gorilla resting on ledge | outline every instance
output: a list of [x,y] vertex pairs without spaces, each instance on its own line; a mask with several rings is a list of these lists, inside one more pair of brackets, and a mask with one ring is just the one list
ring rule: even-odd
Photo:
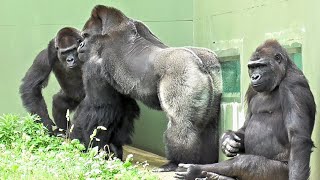
[[303,74],[290,59],[285,49],[275,40],[268,40],[256,49],[248,64],[251,85],[247,91],[246,98],[248,104],[247,117],[243,127],[236,132],[230,131],[226,132],[222,137],[222,150],[228,156],[236,156],[229,160],[214,164],[200,165],[180,164],[181,167],[188,168],[187,172],[177,173],[177,178],[182,179],[208,178],[208,179],[231,180],[235,179],[244,180],[305,180],[309,178],[309,164],[311,151],[313,144],[311,137],[315,118],[316,106],[307,80]]
[[[218,136],[217,123],[219,115],[221,92],[221,70],[219,62],[214,53],[207,49],[195,48],[171,48],[166,46],[154,36],[144,24],[126,17],[123,13],[116,9],[99,5],[93,9],[90,19],[87,21],[83,30],[83,35],[85,39],[78,48],[79,58],[95,68],[84,72],[98,79],[97,83],[108,83],[122,94],[127,95],[142,102],[146,105],[151,108],[165,111],[169,120],[168,126],[164,136],[166,147],[166,156],[171,162],[158,170],[160,171],[169,171],[177,169],[177,163],[198,163],[203,164],[217,162],[218,158]],[[95,86],[89,87],[89,93]],[[93,118],[86,120],[91,121]]]

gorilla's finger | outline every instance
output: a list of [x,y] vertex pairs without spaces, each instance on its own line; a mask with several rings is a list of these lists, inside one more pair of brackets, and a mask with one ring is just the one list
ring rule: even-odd
[[174,178],[179,179],[185,179],[185,178],[187,174],[187,172],[178,172],[180,173],[175,173]]
[[241,139],[237,134],[233,134],[234,139],[238,141],[241,141]]
[[228,151],[233,153],[238,152],[239,152],[239,148],[235,148],[231,146],[228,144],[226,146],[226,150],[228,150]]
[[187,169],[193,164],[185,164],[181,163],[177,166],[180,168],[184,168]]
[[211,180],[221,180],[219,179],[220,175],[212,172],[207,172],[206,177]]
[[228,144],[233,147],[236,148],[237,148],[241,147],[241,143],[235,141],[235,140],[229,138],[224,141],[228,141],[225,143]]
[[224,147],[225,147],[228,142],[228,139],[230,138],[226,138],[222,143],[221,146]]
[[229,157],[233,157],[237,155],[237,153],[233,153],[226,150],[223,151],[226,156]]

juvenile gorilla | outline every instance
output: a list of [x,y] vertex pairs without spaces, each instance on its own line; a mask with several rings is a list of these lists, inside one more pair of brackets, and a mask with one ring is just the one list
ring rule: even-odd
[[82,74],[81,68],[82,64],[79,60],[77,50],[78,46],[83,39],[79,31],[73,28],[67,27],[60,30],[55,38],[50,41],[48,47],[40,52],[35,59],[31,67],[30,67],[22,81],[20,89],[21,98],[24,106],[30,113],[39,115],[43,124],[51,131],[54,124],[48,114],[46,104],[42,95],[42,89],[47,86],[50,73],[53,71],[60,85],[61,89],[57,94],[53,96],[53,117],[56,124],[59,128],[67,129],[66,113],[67,109],[74,110],[83,98],[85,94],[83,89]]
[[311,137],[315,119],[316,107],[313,96],[306,78],[291,60],[286,51],[276,40],[268,40],[256,49],[248,63],[249,73],[251,80],[251,86],[247,89],[246,99],[248,104],[247,117],[243,127],[236,132],[230,131],[226,132],[222,137],[222,150],[228,156],[236,156],[229,160],[214,164],[204,165],[191,165],[181,164],[180,166],[188,169],[186,173],[177,173],[177,178],[181,179],[210,178],[208,179],[230,180],[234,179],[247,180],[305,180],[309,178],[309,166],[310,156],[313,145]]
[[166,155],[170,162],[158,170],[161,171],[169,171],[177,169],[177,163],[210,163],[217,162],[218,158],[218,136],[217,124],[218,120],[221,94],[221,70],[219,62],[214,53],[207,49],[195,48],[170,48],[163,44],[159,39],[155,37],[143,23],[130,19],[116,9],[99,5],[93,9],[90,19],[86,23],[82,33],[85,39],[78,48],[79,58],[82,60],[88,60],[87,64],[99,68],[84,72],[95,77],[101,83],[108,83],[122,94],[127,95],[142,102],[149,107],[155,109],[165,111],[169,120],[168,126],[164,136],[166,147]]

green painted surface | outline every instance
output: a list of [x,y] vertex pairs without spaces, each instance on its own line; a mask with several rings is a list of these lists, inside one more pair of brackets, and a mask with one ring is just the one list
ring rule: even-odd
[[[244,0],[240,1],[234,0],[200,0],[202,1],[194,0],[194,45],[208,47],[212,49],[219,49],[219,45],[217,46],[217,42],[232,45],[233,39],[239,39],[243,40],[243,46],[240,52],[241,56],[241,85],[241,98],[243,103],[246,88],[249,81],[246,64],[254,50],[259,45],[267,38],[277,38],[283,45],[290,45],[296,43],[300,43],[302,47],[301,57],[302,61],[301,65],[297,64],[303,69],[304,73],[308,79],[318,107],[320,103],[320,74],[318,70],[320,66],[319,55],[320,25],[318,18],[320,15],[319,7],[320,1],[314,0],[291,0],[287,1],[271,0]],[[320,160],[320,152],[319,148],[315,148],[312,154],[311,165],[311,180],[319,179],[320,175],[320,171],[318,171]],[[316,147],[320,147],[320,116],[318,112],[316,116],[316,122],[313,134],[313,140]]]

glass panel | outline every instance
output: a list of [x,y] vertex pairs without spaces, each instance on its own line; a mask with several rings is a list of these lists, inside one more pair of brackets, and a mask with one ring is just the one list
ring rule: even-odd
[[[223,89],[223,93],[240,93],[240,63],[239,59],[231,59],[233,60],[223,61],[222,61],[221,65],[222,69]],[[223,58],[221,59],[223,60]]]
[[297,52],[299,53],[295,53],[289,54],[289,55],[292,60],[297,66],[301,71],[303,67],[302,66],[302,56],[301,52]]

